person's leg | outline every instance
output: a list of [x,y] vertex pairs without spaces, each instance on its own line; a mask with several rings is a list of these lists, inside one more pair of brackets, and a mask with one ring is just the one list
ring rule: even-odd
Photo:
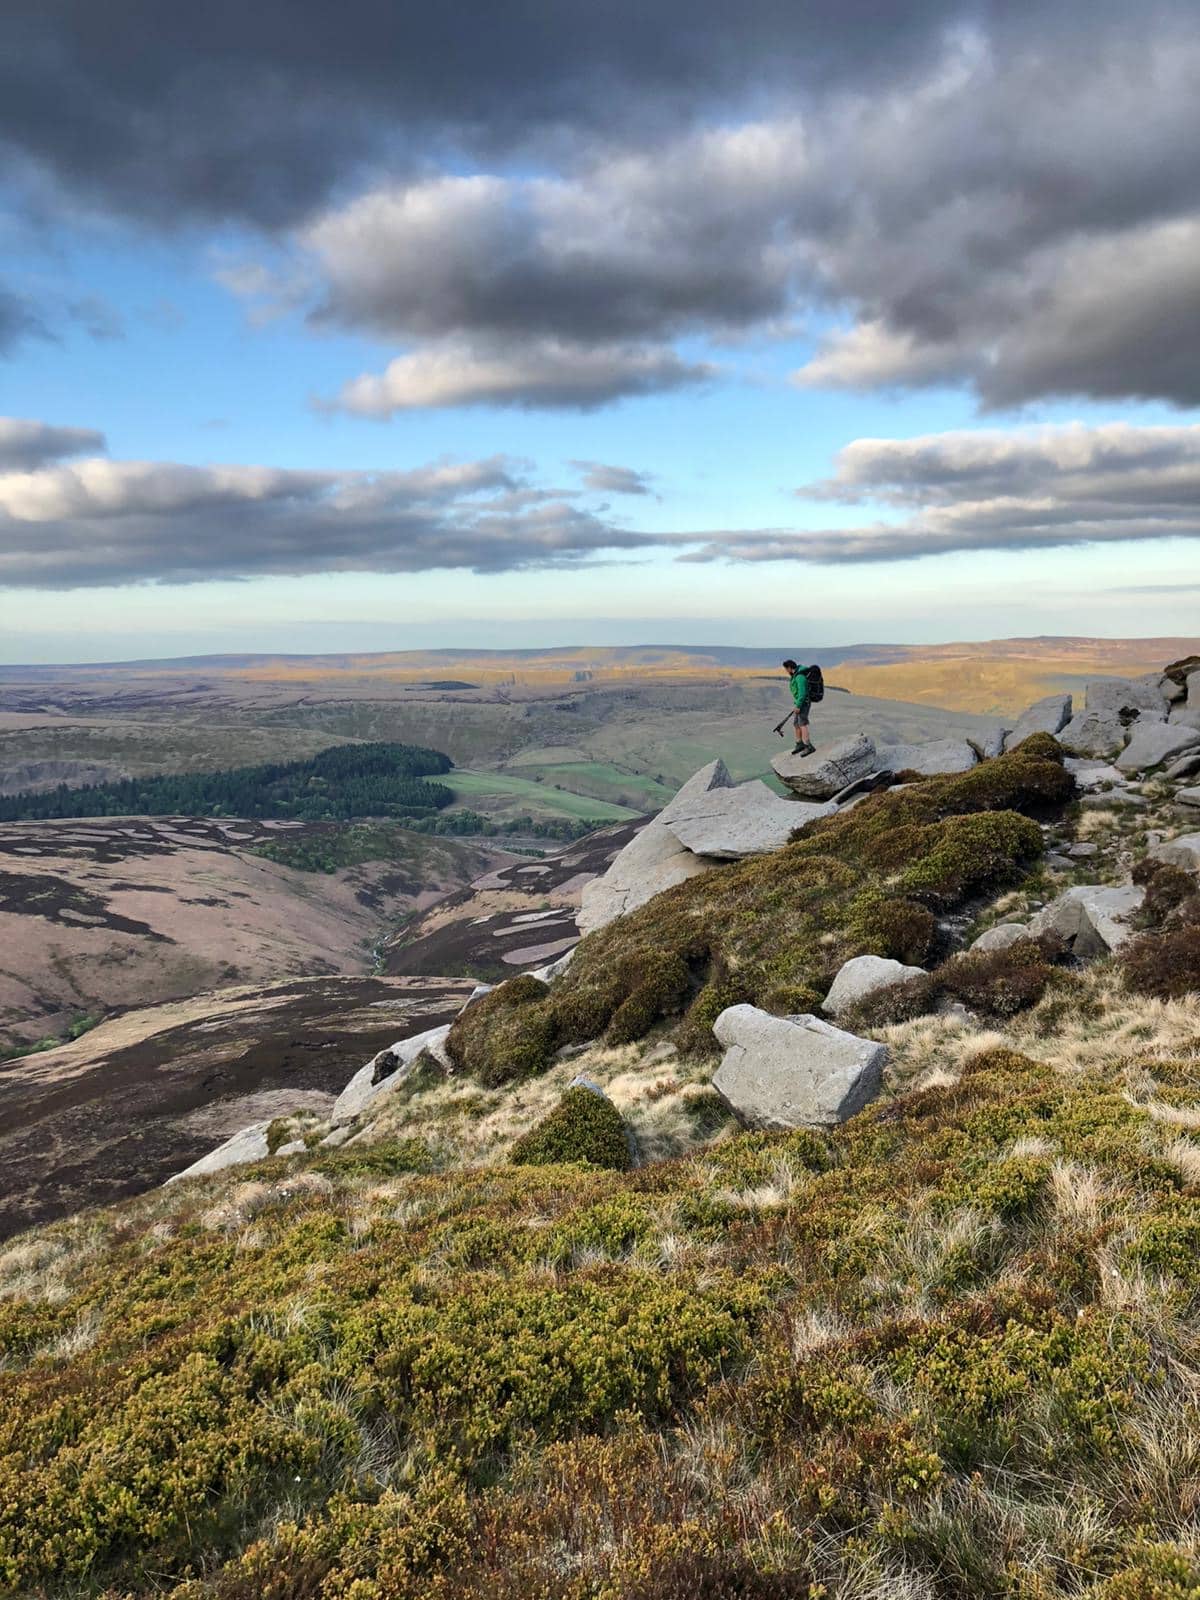
[[807,742],[807,730],[801,721],[801,712],[798,708],[793,716],[793,724],[795,741],[792,754],[801,754],[806,753],[808,747]]

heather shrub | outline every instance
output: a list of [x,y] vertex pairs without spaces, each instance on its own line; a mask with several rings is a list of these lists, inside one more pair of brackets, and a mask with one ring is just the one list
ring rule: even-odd
[[510,1155],[512,1164],[532,1166],[564,1162],[586,1162],[592,1165],[617,1170],[627,1170],[631,1160],[624,1122],[608,1098],[582,1086],[568,1089],[555,1109],[515,1143]]
[[1123,946],[1120,959],[1127,986],[1136,992],[1164,1000],[1177,1000],[1200,993],[1200,925],[1190,924],[1160,932],[1143,934]]
[[1145,888],[1145,896],[1139,919],[1145,927],[1161,927],[1169,921],[1178,919],[1178,911],[1197,896],[1197,882],[1193,874],[1175,865],[1147,856],[1136,863],[1131,874],[1133,882]]

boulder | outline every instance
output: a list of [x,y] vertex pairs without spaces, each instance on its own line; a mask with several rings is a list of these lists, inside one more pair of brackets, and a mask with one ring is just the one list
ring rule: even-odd
[[640,906],[664,890],[713,868],[716,861],[698,856],[683,846],[668,826],[676,815],[683,815],[700,796],[714,790],[732,788],[732,780],[723,762],[719,758],[698,771],[678,792],[671,802],[617,854],[605,873],[584,886],[577,922],[582,934],[592,932]]
[[1189,751],[1166,767],[1163,775],[1173,780],[1191,777],[1200,774],[1200,746]]
[[1010,750],[1035,733],[1042,732],[1056,735],[1072,717],[1072,697],[1068,694],[1055,694],[1043,698],[1025,710],[1005,740],[1005,749]]
[[409,1076],[422,1053],[427,1050],[447,1071],[452,1067],[444,1046],[451,1027],[447,1024],[400,1041],[380,1052],[353,1076],[332,1107],[329,1120],[334,1127],[351,1121],[380,1096],[393,1090]]
[[1189,871],[1200,873],[1200,833],[1190,833],[1155,845],[1148,853],[1154,858]]
[[166,1180],[169,1184],[190,1177],[206,1175],[239,1165],[247,1164],[266,1159],[269,1155],[267,1132],[271,1122],[263,1121],[249,1125],[185,1169]]
[[1076,860],[1086,860],[1096,857],[1099,853],[1099,846],[1093,842],[1087,841],[1081,841],[1071,844],[1067,849],[1066,854]]
[[867,954],[848,960],[839,970],[823,1003],[822,1010],[828,1015],[839,1016],[869,994],[925,974],[925,969],[918,966],[908,966],[898,961]]
[[957,773],[967,771],[978,763],[979,756],[966,740],[945,739],[918,744],[900,744],[879,748],[878,758],[894,772],[912,771],[922,776]]
[[1176,803],[1189,808],[1200,808],[1200,786],[1179,789],[1174,797]]
[[833,802],[805,803],[781,798],[758,779],[735,787],[709,790],[680,806],[672,805],[672,817],[663,824],[685,848],[696,854],[721,859],[739,859],[778,850],[787,844],[793,831],[838,809]]
[[876,771],[880,765],[873,740],[863,733],[836,743],[807,757],[788,755],[776,757],[772,762],[772,768],[783,783],[802,799],[828,800],[850,785]]
[[737,1118],[747,1127],[769,1129],[835,1125],[856,1113],[877,1094],[888,1053],[886,1047],[837,1028],[810,1014],[777,1017],[745,1003],[723,1010],[714,1023],[714,1035],[727,1048],[712,1085]]
[[1168,719],[1170,725],[1196,728],[1200,727],[1200,707],[1181,703],[1172,707]]
[[996,925],[982,933],[970,946],[971,950],[985,952],[1007,949],[1019,941],[1030,937],[1030,930],[1025,924],[1017,922],[1007,922]]
[[1003,752],[1006,738],[1010,730],[998,723],[994,728],[987,730],[984,734],[968,738],[967,742],[981,760],[993,759]]
[[1088,682],[1085,695],[1086,709],[1090,712],[1105,712],[1124,717],[1127,721],[1140,720],[1165,720],[1168,709],[1168,701],[1162,687],[1162,674],[1155,673],[1136,678],[1116,677],[1103,677]]
[[1116,754],[1124,747],[1127,735],[1125,726],[1116,711],[1087,709],[1074,715],[1057,736],[1063,747],[1074,755],[1088,757],[1108,757]]
[[1137,722],[1134,727],[1130,743],[1114,763],[1124,773],[1142,773],[1150,771],[1194,746],[1200,746],[1200,729],[1174,724]]
[[1134,933],[1128,922],[1142,906],[1146,890],[1130,884],[1120,886],[1078,885],[1067,890],[1034,916],[1029,925],[1030,935],[1055,934],[1067,943],[1075,955],[1084,958],[1103,955],[1118,948]]
[[1127,777],[1113,765],[1098,760],[1067,757],[1064,761],[1064,768],[1073,775],[1078,790],[1083,793],[1098,791],[1106,786],[1124,788],[1128,781]]
[[890,787],[893,774],[890,769],[879,769],[851,782],[833,796],[831,802],[835,809],[845,809],[852,805],[868,798],[879,789]]
[[529,975],[547,984],[552,982],[566,971],[574,956],[577,945],[573,947],[553,961],[532,971]]
[[1186,703],[1190,709],[1200,709],[1200,669],[1188,674],[1186,680]]

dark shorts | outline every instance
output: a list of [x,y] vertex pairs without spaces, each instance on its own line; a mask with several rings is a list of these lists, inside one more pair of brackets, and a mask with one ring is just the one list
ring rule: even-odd
[[794,720],[803,723],[807,723],[811,707],[811,700],[805,699],[796,709],[794,715]]

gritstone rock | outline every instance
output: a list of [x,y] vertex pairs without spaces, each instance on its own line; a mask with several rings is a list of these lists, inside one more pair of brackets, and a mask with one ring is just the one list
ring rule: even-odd
[[1133,773],[1147,772],[1194,746],[1200,746],[1200,729],[1174,724],[1150,723],[1139,722],[1134,727],[1130,743],[1117,759],[1115,764],[1122,772]]
[[775,851],[786,845],[793,830],[837,810],[832,802],[806,804],[781,798],[760,781],[756,780],[735,787],[713,789],[681,804],[672,802],[672,817],[663,824],[684,847],[695,854],[722,859],[737,859]]
[[1161,674],[1156,673],[1138,678],[1106,677],[1090,680],[1086,686],[1085,702],[1088,712],[1106,712],[1118,715],[1123,714],[1131,720],[1136,716],[1144,720],[1165,720],[1168,709],[1168,702],[1161,686]]
[[1191,787],[1178,790],[1174,796],[1176,803],[1192,808],[1200,808],[1200,787]]
[[577,922],[582,934],[590,933],[640,906],[664,890],[711,869],[715,862],[698,856],[680,844],[668,825],[675,814],[684,812],[700,796],[712,790],[732,788],[732,780],[723,762],[718,759],[702,768],[681,788],[672,801],[623,848],[603,875],[584,886]]
[[418,1058],[426,1050],[446,1069],[451,1065],[445,1051],[445,1042],[450,1030],[449,1024],[404,1039],[380,1052],[353,1076],[334,1104],[329,1120],[335,1126],[351,1121],[368,1105],[381,1095],[392,1091],[410,1075]]
[[832,1125],[844,1121],[866,1105],[877,1094],[887,1054],[886,1047],[839,1029],[810,1014],[779,1018],[744,1003],[727,1009],[717,1017],[713,1032],[727,1050],[713,1079],[713,1087],[742,1123],[753,1128],[772,1129]]
[[981,760],[993,759],[1003,753],[1006,738],[1010,730],[1002,725],[997,725],[980,736],[968,737],[967,741]]
[[577,947],[573,947],[555,960],[548,964],[532,971],[529,975],[545,983],[550,983],[566,971],[574,956]]
[[828,800],[845,788],[876,770],[880,764],[873,740],[862,733],[835,744],[808,757],[782,755],[772,760],[772,768],[784,784],[803,799]]
[[1084,793],[1098,790],[1106,785],[1124,788],[1128,782],[1127,777],[1113,765],[1098,760],[1067,757],[1064,761],[1064,767],[1075,779],[1077,788]]
[[826,1015],[839,1016],[869,994],[925,974],[925,969],[918,966],[909,966],[894,960],[867,954],[854,958],[843,964],[832,983],[822,1007]]
[[1010,751],[1034,733],[1043,732],[1055,735],[1069,722],[1072,711],[1072,697],[1068,694],[1056,694],[1045,697],[1032,705],[1022,713],[1013,729],[1006,738],[1005,749]]
[[1154,858],[1193,872],[1200,872],[1200,833],[1182,835],[1154,846],[1149,853]]
[[895,773],[911,771],[923,776],[931,776],[964,772],[978,763],[977,753],[966,740],[945,739],[918,744],[901,744],[883,747],[878,750],[878,757]]
[[1200,747],[1189,751],[1164,769],[1164,776],[1173,780],[1191,777],[1200,773]]
[[1145,898],[1145,890],[1136,886],[1079,885],[1068,889],[1031,920],[1029,931],[1033,937],[1050,932],[1063,939],[1077,956],[1087,957],[1103,955],[1120,947],[1134,932],[1128,922],[1140,908]]
[[1126,728],[1116,711],[1089,709],[1075,714],[1056,736],[1064,748],[1077,756],[1094,757],[1107,757],[1117,754],[1125,745],[1127,734]]
[[996,925],[982,933],[970,946],[971,950],[984,952],[1007,949],[1019,941],[1030,937],[1030,930],[1025,924],[1016,922],[1007,922]]
[[268,1158],[269,1153],[267,1133],[270,1123],[264,1121],[250,1125],[236,1133],[223,1143],[179,1173],[173,1175],[167,1182],[172,1183],[188,1177],[211,1174],[233,1166],[251,1163]]

